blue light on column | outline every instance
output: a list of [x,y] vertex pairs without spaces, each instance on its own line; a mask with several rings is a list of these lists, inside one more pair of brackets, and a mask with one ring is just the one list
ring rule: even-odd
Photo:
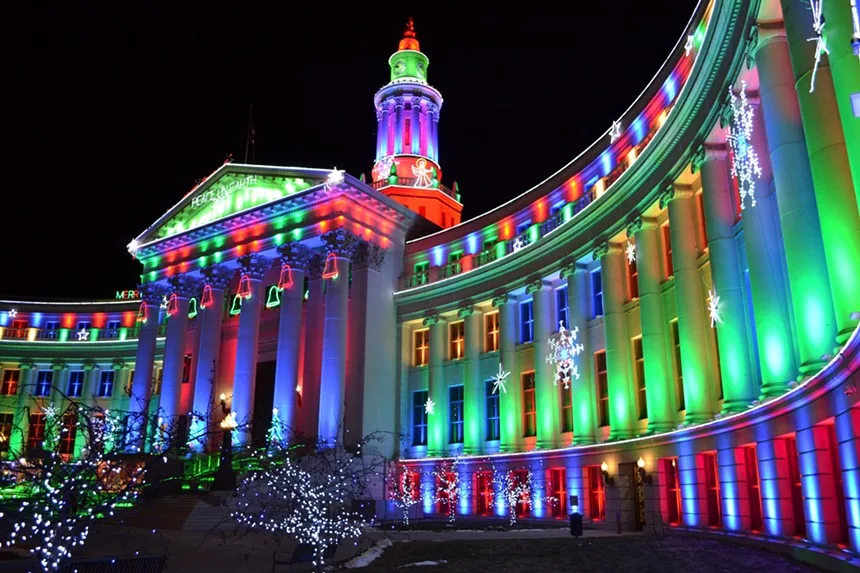
[[674,76],[674,74],[670,74],[663,86],[663,90],[666,97],[666,105],[671,104],[677,95],[677,82]]
[[612,170],[614,161],[613,154],[611,149],[606,149],[601,155],[601,164],[603,176],[608,175]]

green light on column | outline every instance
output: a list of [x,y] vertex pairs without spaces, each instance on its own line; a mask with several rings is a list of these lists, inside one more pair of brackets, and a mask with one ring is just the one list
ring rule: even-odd
[[208,261],[208,257],[206,255],[202,255],[204,256],[199,257],[198,265],[202,268],[207,266]]
[[567,222],[572,219],[573,215],[573,203],[566,203],[562,209],[563,215],[563,222]]
[[61,328],[59,332],[59,341],[64,342],[68,341],[69,331],[69,329],[65,328]]
[[216,248],[222,248],[225,243],[225,238],[222,236],[217,236],[213,241],[214,244]]
[[274,236],[274,243],[277,245],[281,245],[283,244],[285,239],[285,235],[283,233],[279,233]]
[[121,327],[119,330],[118,334],[119,338],[120,341],[124,341],[128,339],[128,328],[126,327]]
[[220,263],[222,260],[222,256],[223,258],[222,252],[219,251],[214,254],[213,257],[215,263]]
[[97,328],[91,328],[90,331],[89,341],[97,341],[99,338],[99,336],[101,329]]
[[157,272],[155,271],[151,271],[149,274],[149,281],[151,282],[156,280],[157,276]]
[[299,228],[295,228],[292,232],[292,236],[294,241],[298,241],[301,240],[302,234],[302,230]]
[[540,225],[536,223],[530,227],[528,232],[530,244],[535,243],[539,238],[539,229]]

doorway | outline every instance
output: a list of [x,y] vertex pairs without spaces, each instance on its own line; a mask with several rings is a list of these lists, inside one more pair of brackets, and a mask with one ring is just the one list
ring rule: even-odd
[[277,361],[268,361],[257,364],[254,395],[252,433],[252,447],[257,448],[266,447],[266,436],[272,420],[272,412],[274,396],[275,366]]

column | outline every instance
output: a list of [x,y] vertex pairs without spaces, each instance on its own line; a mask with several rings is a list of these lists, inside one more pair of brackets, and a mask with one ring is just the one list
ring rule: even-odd
[[192,412],[194,419],[189,439],[194,449],[201,451],[208,441],[208,435],[215,423],[212,416],[216,403],[215,391],[221,347],[222,323],[225,311],[225,293],[235,272],[222,265],[212,265],[202,269],[204,293],[211,292],[211,301],[207,301],[205,296],[201,296],[198,308],[198,330],[199,328],[196,368],[193,393]]
[[320,378],[322,355],[322,346],[324,315],[324,282],[321,276],[324,266],[324,257],[314,254],[310,259],[308,269],[308,296],[306,304],[305,323],[302,345],[302,376],[298,393],[301,399],[300,427],[305,435],[314,436],[318,430],[320,395]]
[[624,287],[626,278],[624,253],[619,245],[605,243],[594,252],[594,258],[600,260],[603,291],[605,348],[607,367],[609,401],[610,439],[624,439],[633,437],[635,433],[637,416],[635,393],[629,365],[631,349],[626,326],[626,319],[623,308],[625,302]]
[[393,145],[393,141],[389,135],[390,132],[389,127],[391,118],[390,117],[390,108],[388,100],[382,103],[382,122],[380,125],[380,130],[382,134],[382,143],[380,151],[380,158],[394,154]]
[[338,269],[338,276],[326,280],[322,357],[320,383],[320,397],[318,435],[319,441],[331,444],[341,439],[343,434],[346,369],[347,316],[348,310],[350,260],[358,244],[358,240],[354,235],[343,229],[337,229],[321,236]]
[[146,425],[152,388],[154,363],[159,325],[160,302],[163,295],[162,286],[152,283],[137,286],[141,296],[145,319],[139,323],[138,344],[136,353],[134,377],[132,381],[132,390],[129,402],[131,436],[129,442],[129,448],[134,451],[139,451],[143,448],[146,434]]
[[26,447],[29,429],[28,407],[32,393],[32,389],[35,383],[36,365],[32,359],[23,359],[18,366],[19,372],[19,384],[15,401],[15,407],[13,417],[13,422],[10,440],[8,459],[17,459],[27,456]]
[[583,345],[583,349],[578,358],[580,378],[571,380],[571,386],[574,423],[573,445],[586,445],[595,443],[597,430],[594,372],[592,361],[592,349],[590,348],[587,325],[588,311],[588,273],[586,268],[575,263],[570,264],[561,271],[560,278],[567,278],[568,292],[568,313],[570,328],[578,331],[577,341]]
[[443,369],[443,362],[445,351],[445,331],[448,324],[437,315],[433,315],[424,319],[423,326],[429,326],[429,336],[430,340],[428,374],[429,378],[429,390],[428,395],[434,406],[433,411],[427,415],[428,431],[428,456],[441,456],[446,453],[448,440],[448,392]]
[[644,361],[648,418],[648,433],[666,432],[675,428],[677,423],[677,417],[675,389],[672,367],[668,361],[668,355],[666,325],[667,321],[662,300],[662,288],[663,274],[660,230],[656,220],[639,218],[627,228],[627,235],[634,237],[637,269],[643,357]]
[[440,108],[434,103],[431,108],[430,129],[430,137],[429,146],[430,158],[439,163],[438,142],[438,125]]
[[[855,53],[852,45],[853,23],[850,2],[846,0],[828,1],[822,4],[826,29],[827,45],[830,53],[826,58],[831,74],[849,162],[858,203],[860,203],[860,122],[853,111],[851,96],[860,93],[860,59]],[[860,9],[855,0],[855,10]]]
[[726,145],[706,146],[704,150],[705,157],[701,167],[704,206],[713,290],[719,298],[718,319],[711,322],[716,331],[720,360],[721,377],[723,389],[723,413],[743,412],[756,398],[756,386],[750,353],[750,340],[746,319],[743,283],[737,246],[734,234],[735,210],[734,191],[730,184]]
[[284,437],[289,439],[297,431],[296,418],[297,391],[300,379],[299,369],[300,365],[302,314],[302,306],[304,298],[304,279],[311,253],[308,248],[298,242],[289,242],[280,246],[277,251],[281,254],[280,264],[289,266],[292,284],[284,287],[281,293],[281,304],[279,308],[279,315],[276,366],[273,397],[273,408],[277,409],[277,416],[273,415],[273,422],[276,417],[287,433]]
[[[777,199],[795,320],[801,373],[815,372],[826,363],[821,357],[831,352],[836,334],[835,319],[822,237],[800,112],[786,39],[782,31],[777,31],[760,40],[754,55],[760,82],[760,96]],[[809,5],[799,5],[799,9],[806,9]]]
[[549,337],[554,330],[551,293],[551,285],[540,278],[528,286],[525,292],[533,296],[535,390],[536,422],[537,435],[536,442],[538,448],[547,449],[557,447],[560,443],[560,401],[554,366],[547,363],[547,358],[550,354]]
[[773,177],[761,113],[761,104],[754,100],[753,133],[750,143],[758,154],[762,175],[755,183],[754,194],[756,204],[747,206],[743,212],[741,222],[743,230],[753,310],[754,330],[758,352],[761,375],[761,398],[777,396],[788,390],[788,383],[796,378],[798,372],[793,337],[795,330],[792,324],[788,285],[786,281],[777,210],[774,193]]
[[238,258],[240,275],[247,277],[250,283],[250,296],[243,300],[239,317],[233,386],[233,392],[230,405],[239,425],[233,434],[234,443],[240,446],[246,446],[251,444],[259,333],[261,310],[265,302],[262,280],[270,266],[270,261],[265,257],[254,253]]
[[724,434],[717,438],[718,448],[717,453],[718,475],[720,490],[720,499],[723,527],[730,531],[745,531],[751,528],[750,511],[750,505],[743,447],[734,447],[731,436]]
[[[707,527],[709,522],[704,461],[703,456],[689,451],[680,452],[677,459],[679,484],[680,483],[682,500],[681,513],[682,525],[690,527]],[[692,444],[688,442],[680,445],[685,450],[692,450]]]
[[[790,0],[781,0],[786,31],[789,41],[789,50],[806,141],[816,201],[821,223],[821,231],[834,306],[838,341],[844,343],[858,324],[858,318],[851,319],[851,314],[860,310],[860,285],[856,279],[860,274],[860,214],[845,143],[828,57],[822,56],[816,77],[814,92],[810,92],[815,50],[807,40],[812,30],[812,13],[808,5]],[[833,46],[840,72],[854,72],[853,81],[843,82],[844,89],[860,84],[860,63],[855,56],[853,64],[847,68],[842,60],[850,44]],[[837,30],[835,23],[828,22],[824,33],[831,45],[830,35],[839,37],[849,30]],[[856,136],[859,120],[851,115],[842,120],[855,126],[849,131]],[[832,11],[835,15],[848,11],[847,0],[823,3],[846,4]],[[844,111],[849,112],[850,104],[845,93]],[[860,180],[860,172],[854,176]]]
[[852,407],[835,416],[835,433],[838,446],[840,467],[842,475],[843,492],[846,506],[845,511],[847,522],[849,542],[852,550],[856,553],[860,552],[860,432],[860,407],[856,404]]
[[698,269],[696,243],[696,208],[692,191],[674,186],[660,198],[661,208],[668,204],[672,253],[679,332],[681,343],[681,359],[687,423],[699,423],[711,419],[715,412],[714,395],[708,362],[706,329],[708,324],[705,314],[706,302]]
[[414,95],[411,99],[410,118],[410,150],[412,154],[420,154],[420,125],[419,120],[420,102],[420,98]]
[[[841,537],[838,504],[837,488],[838,478],[833,472],[834,467],[829,434],[830,429],[825,425],[817,425],[796,431],[796,440],[805,512],[807,537],[815,543],[824,544],[839,542]],[[795,417],[799,420],[805,412]]]
[[458,311],[458,317],[464,318],[464,331],[465,338],[464,361],[464,454],[476,454],[481,452],[485,442],[486,417],[485,412],[485,390],[483,381],[480,376],[480,364],[479,357],[483,336],[483,315],[472,306],[468,306]]
[[505,371],[510,372],[506,386],[506,391],[500,391],[500,452],[514,452],[522,450],[523,426],[521,403],[522,392],[520,375],[516,363],[515,346],[516,342],[517,324],[516,301],[506,294],[494,298],[492,302],[493,307],[499,308],[500,350],[500,364]]
[[198,289],[197,281],[188,275],[181,274],[173,276],[169,280],[172,292],[170,296],[175,303],[168,307],[167,329],[164,356],[163,376],[160,403],[162,414],[169,424],[177,424],[177,419],[181,414],[180,407],[182,380],[188,322],[189,300]]
[[768,535],[783,537],[795,536],[796,530],[793,520],[794,512],[792,503],[790,478],[785,438],[768,437],[756,444],[760,481],[760,485],[762,500],[762,514],[765,531]]
[[377,108],[376,110],[377,126],[376,161],[377,161],[386,155],[384,147],[385,145],[384,115],[381,109]]

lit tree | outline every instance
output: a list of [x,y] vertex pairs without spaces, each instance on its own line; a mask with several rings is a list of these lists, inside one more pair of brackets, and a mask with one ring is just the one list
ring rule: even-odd
[[402,520],[404,525],[409,526],[409,509],[420,502],[416,494],[418,489],[418,484],[414,483],[414,479],[413,474],[404,470],[398,471],[396,466],[392,466],[388,474],[388,485],[389,499],[393,502],[396,507],[402,511]]
[[452,460],[446,460],[440,463],[433,471],[435,492],[434,497],[434,503],[444,503],[446,506],[449,523],[453,523],[456,518],[456,507],[460,491],[460,483],[458,470],[459,462],[459,457]]
[[532,477],[532,471],[528,469],[500,471],[493,467],[493,473],[494,489],[503,497],[512,528],[516,523],[517,513],[517,504],[531,505],[534,500],[541,499],[549,503],[557,502],[557,498],[552,496],[541,496],[535,487]]

